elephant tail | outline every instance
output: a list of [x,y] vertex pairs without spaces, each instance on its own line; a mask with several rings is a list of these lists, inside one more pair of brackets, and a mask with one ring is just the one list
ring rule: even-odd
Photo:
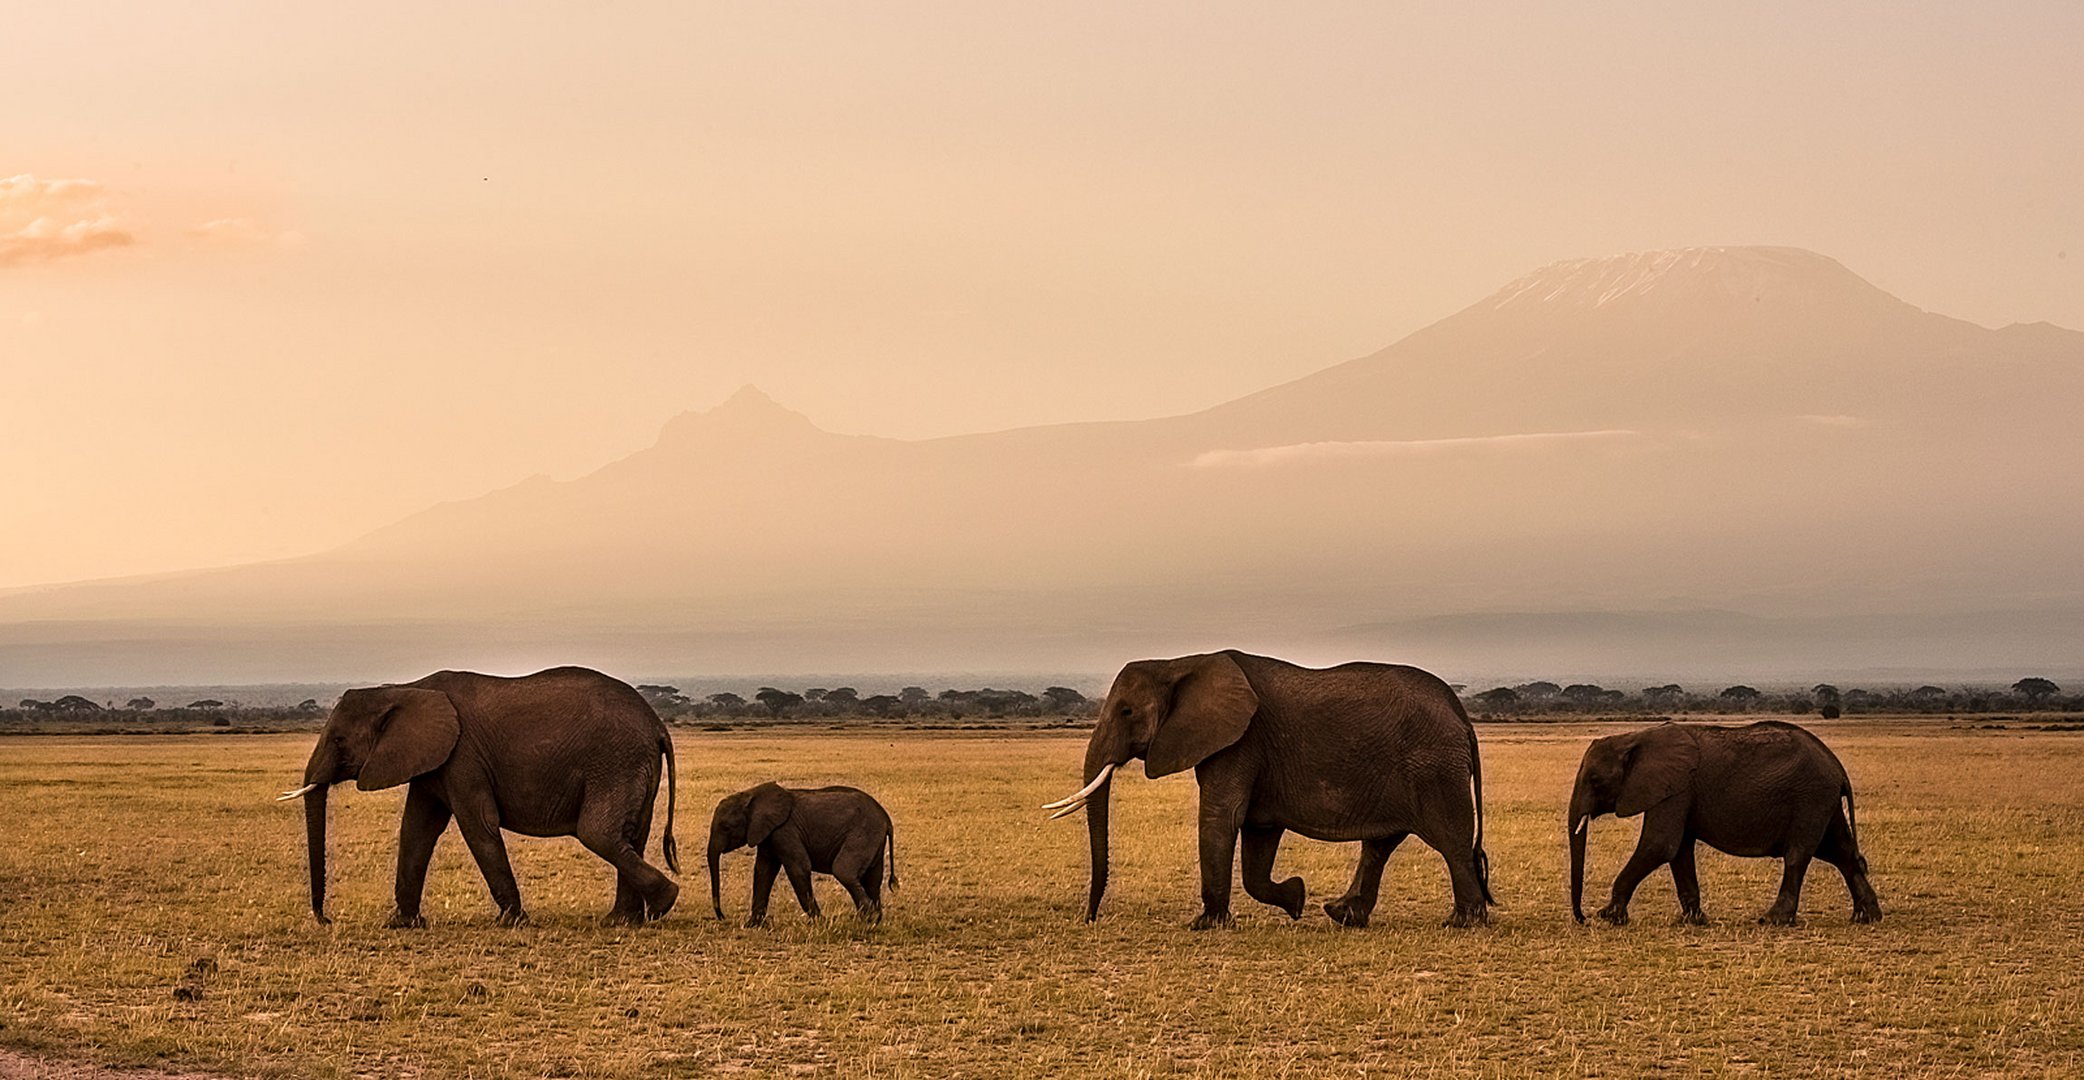
[[[1483,844],[1484,828],[1484,811],[1482,787],[1480,752],[1473,726],[1464,712],[1463,719],[1469,740],[1472,788],[1475,810],[1475,835],[1473,853],[1473,861],[1479,886],[1485,903],[1495,905],[1496,901],[1491,891],[1489,881],[1489,860]],[[1460,703],[1456,700],[1457,711],[1461,711]]]
[[662,853],[669,869],[677,876],[680,872],[677,854],[677,843],[673,830],[677,797],[677,776],[674,745],[669,731],[660,736],[666,767],[668,791],[668,813],[662,836]]
[[1858,869],[1863,874],[1867,872],[1867,865],[1863,852],[1860,852],[1857,833],[1856,812],[1853,792],[1848,781],[1843,788],[1842,793],[1846,806],[1848,830],[1851,837]]
[[894,891],[898,889],[899,885],[897,874],[893,825],[886,834],[886,841],[888,852],[888,886]]

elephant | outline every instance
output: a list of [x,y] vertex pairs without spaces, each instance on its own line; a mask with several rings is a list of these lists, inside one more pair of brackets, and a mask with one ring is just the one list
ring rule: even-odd
[[748,928],[762,926],[778,868],[786,871],[801,908],[810,919],[822,915],[812,887],[812,872],[829,873],[846,889],[864,921],[879,922],[882,908],[881,890],[887,849],[888,887],[898,889],[893,824],[888,812],[871,796],[855,787],[839,786],[794,790],[770,781],[723,798],[714,810],[707,855],[713,905],[717,919],[726,918],[721,902],[720,861],[723,854],[751,845],[756,851]]
[[1614,925],[1627,925],[1629,900],[1644,877],[1669,862],[1681,910],[1681,924],[1705,924],[1694,857],[1696,841],[1732,855],[1782,858],[1784,867],[1778,898],[1758,921],[1787,926],[1795,921],[1804,875],[1813,856],[1838,867],[1851,893],[1854,923],[1878,922],[1883,915],[1858,844],[1853,791],[1842,763],[1816,735],[1796,725],[1776,720],[1741,726],[1664,723],[1654,727],[1597,739],[1584,751],[1568,810],[1572,918],[1583,924],[1582,893],[1585,852],[1591,819],[1609,811],[1622,818],[1645,815],[1636,851],[1614,881],[1611,898],[1597,916]]
[[1300,919],[1307,892],[1300,877],[1271,881],[1278,846],[1285,830],[1318,840],[1362,842],[1359,861],[1347,892],[1323,907],[1335,923],[1364,928],[1374,908],[1384,864],[1404,837],[1415,833],[1447,861],[1454,898],[1451,926],[1486,923],[1491,897],[1483,835],[1481,766],[1475,732],[1455,692],[1436,676],[1414,667],[1363,662],[1316,670],[1235,650],[1126,664],[1111,686],[1084,755],[1084,788],[1044,807],[1059,817],[1086,810],[1091,862],[1085,920],[1096,920],[1108,879],[1109,801],[1112,774],[1133,758],[1143,758],[1147,777],[1157,778],[1193,767],[1197,781],[1202,911],[1190,924],[1196,930],[1229,925],[1233,855],[1242,846],[1244,890],[1252,897]]
[[667,915],[678,896],[678,885],[643,859],[664,757],[669,800],[661,845],[667,867],[679,873],[673,823],[676,788],[674,746],[664,725],[645,699],[627,684],[590,669],[562,666],[517,678],[444,670],[409,683],[348,690],[334,707],[305,766],[303,786],[280,795],[281,800],[305,799],[312,914],[322,923],[330,922],[325,910],[327,796],[330,786],[352,779],[365,792],[409,784],[400,829],[392,928],[424,927],[421,904],[426,872],[437,841],[453,818],[489,887],[503,926],[527,922],[501,830],[535,836],[573,836],[617,871],[617,888],[608,921],[635,924]]

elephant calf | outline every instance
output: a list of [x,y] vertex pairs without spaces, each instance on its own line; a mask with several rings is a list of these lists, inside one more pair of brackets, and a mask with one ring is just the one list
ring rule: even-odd
[[864,921],[879,921],[886,850],[889,887],[897,889],[892,818],[874,798],[854,787],[836,786],[813,789],[791,789],[769,782],[725,797],[715,808],[710,834],[708,860],[713,906],[721,920],[720,856],[748,845],[757,851],[747,927],[762,926],[778,868],[786,871],[802,909],[810,919],[821,916],[810,878],[813,872],[829,873],[848,891]]
[[1854,923],[1879,922],[1882,913],[1858,846],[1853,794],[1844,766],[1813,733],[1790,723],[1767,721],[1739,727],[1667,724],[1595,740],[1584,754],[1569,809],[1572,912],[1580,924],[1585,847],[1591,819],[1609,811],[1622,818],[1645,814],[1639,845],[1614,882],[1610,902],[1596,914],[1613,925],[1626,925],[1631,895],[1644,878],[1662,864],[1670,864],[1684,923],[1704,924],[1694,858],[1697,840],[1732,855],[1780,857],[1785,866],[1778,898],[1759,922],[1786,925],[1794,923],[1805,873],[1813,857],[1838,867],[1851,893]]

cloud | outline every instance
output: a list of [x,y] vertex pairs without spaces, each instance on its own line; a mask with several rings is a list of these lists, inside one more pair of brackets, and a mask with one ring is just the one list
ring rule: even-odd
[[83,179],[41,179],[28,173],[0,179],[0,267],[47,262],[135,244],[137,239],[124,222],[105,210],[103,188],[96,182]]
[[1536,450],[1549,447],[1621,441],[1640,437],[1634,430],[1611,429],[1578,432],[1536,433],[1398,441],[1329,441],[1294,444],[1250,450],[1220,450],[1201,453],[1190,464],[1197,468],[1243,467],[1267,467],[1326,461],[1394,457],[1429,457],[1475,452]]
[[189,229],[190,235],[207,243],[230,246],[296,246],[304,242],[304,236],[298,232],[273,230],[248,217],[229,217],[208,221]]

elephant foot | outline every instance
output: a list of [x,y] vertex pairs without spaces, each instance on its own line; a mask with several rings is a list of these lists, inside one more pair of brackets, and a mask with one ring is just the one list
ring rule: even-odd
[[1630,919],[1627,909],[1611,903],[1596,912],[1596,917],[1615,927],[1623,927],[1629,925]]
[[1323,904],[1323,910],[1338,926],[1349,928],[1365,928],[1369,923],[1371,912],[1358,904],[1353,898],[1342,898]]
[[743,925],[745,929],[759,929],[765,926],[766,921],[764,916],[748,917]]
[[408,915],[395,909],[384,924],[387,929],[421,929],[426,927],[427,921],[423,915],[417,914]]
[[1487,926],[1489,922],[1487,907],[1479,906],[1469,909],[1457,909],[1446,922],[1445,926],[1458,929]]
[[670,881],[665,881],[653,897],[647,898],[645,916],[652,920],[661,919],[673,909],[680,893],[680,886]]
[[616,908],[605,914],[600,922],[605,926],[637,926],[646,922],[642,911],[633,911],[628,909]]
[[1791,927],[1797,924],[1796,912],[1792,910],[1782,910],[1774,907],[1757,919],[1760,925]]
[[1681,926],[1708,926],[1708,920],[1701,908],[1687,910],[1682,910],[1674,921],[1674,925]]
[[862,922],[873,925],[881,923],[882,911],[880,905],[867,905],[857,909],[857,914]]
[[1881,922],[1883,917],[1879,906],[1856,907],[1853,912],[1852,921],[1857,924],[1871,924]]
[[1235,927],[1234,919],[1228,912],[1220,913],[1204,912],[1189,923],[1189,929],[1196,931]]
[[517,907],[501,911],[495,920],[497,925],[504,927],[520,927],[528,925],[530,921],[529,917],[524,910]]
[[1300,920],[1306,899],[1306,890],[1303,880],[1299,877],[1292,877],[1273,887],[1267,902],[1283,911],[1293,920]]

